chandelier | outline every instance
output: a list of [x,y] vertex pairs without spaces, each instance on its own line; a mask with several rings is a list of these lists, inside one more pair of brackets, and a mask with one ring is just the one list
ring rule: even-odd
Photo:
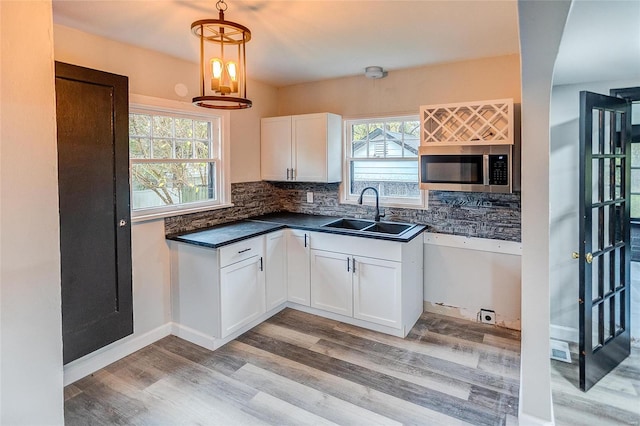
[[216,7],[219,12],[219,19],[207,19],[195,21],[191,25],[191,31],[200,40],[200,96],[194,97],[192,101],[194,105],[207,108],[232,110],[250,108],[253,102],[246,98],[246,62],[245,45],[251,38],[251,32],[247,27],[224,19],[224,13],[227,9],[227,5],[224,0],[217,0]]

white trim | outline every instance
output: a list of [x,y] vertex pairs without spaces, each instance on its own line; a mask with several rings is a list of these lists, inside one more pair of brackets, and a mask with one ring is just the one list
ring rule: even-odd
[[186,326],[176,323],[171,323],[171,334],[181,338],[209,350],[215,350],[219,348],[260,324],[281,311],[289,304],[284,303],[266,312],[260,316],[224,338],[216,338]]
[[518,422],[519,426],[552,426],[556,423],[546,421],[536,417],[520,412],[518,415]]
[[482,251],[522,256],[522,244],[519,242],[506,241],[456,235],[442,234],[424,232],[424,243],[428,244]]
[[[379,202],[379,207],[392,208],[400,208],[422,210],[426,210],[428,206],[428,195],[426,190],[421,190],[422,196],[424,203],[416,199],[410,199],[416,201],[413,203],[403,203],[401,198],[380,197]],[[347,190],[342,188],[347,186],[342,184],[341,183],[340,188],[341,195],[340,200],[340,204],[359,205],[357,201],[358,196],[351,196],[347,194]],[[375,196],[365,194],[363,198],[363,205],[375,206]]]
[[[401,328],[394,328],[346,316],[338,314],[291,302],[287,302],[286,307],[307,313],[334,320],[375,331],[398,337],[404,338],[410,330],[406,330],[404,326]],[[412,329],[414,324],[410,325]]]
[[212,350],[216,349],[221,345],[217,344],[218,340],[213,337],[189,327],[173,322],[171,325],[171,334],[185,340],[207,349]]
[[567,342],[578,343],[579,337],[579,333],[577,328],[555,325],[550,323],[550,335],[551,339],[553,339]]
[[178,206],[172,211],[159,212],[146,214],[142,214],[134,216],[132,214],[131,221],[132,223],[141,222],[163,218],[199,212],[216,210],[226,208],[233,207],[234,203],[228,203],[224,204],[213,204],[199,205],[195,207],[189,207],[189,204]]
[[134,334],[112,343],[83,357],[64,365],[64,387],[84,377],[149,345],[171,334],[171,323],[167,323],[148,332],[137,336]]

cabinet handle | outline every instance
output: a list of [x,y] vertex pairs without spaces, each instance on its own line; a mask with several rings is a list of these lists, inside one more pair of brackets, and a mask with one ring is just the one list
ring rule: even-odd
[[260,271],[261,271],[265,270],[263,268],[263,257],[260,257]]
[[306,249],[307,245],[307,235],[305,232],[304,237],[304,246]]
[[248,248],[238,251],[238,254],[240,254],[251,250],[251,248]]
[[352,258],[352,273],[356,274],[355,273],[356,271],[356,267],[355,258]]
[[290,170],[288,167],[286,170],[287,175],[286,173],[286,177],[288,181],[290,178]]
[[351,259],[347,258],[347,271],[350,272],[350,260]]
[[295,174],[296,176],[295,171],[296,169],[292,168],[291,171],[291,180],[295,180],[296,177]]

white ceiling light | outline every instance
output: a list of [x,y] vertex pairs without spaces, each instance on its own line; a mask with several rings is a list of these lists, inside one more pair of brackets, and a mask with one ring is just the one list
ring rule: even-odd
[[370,66],[365,68],[365,76],[368,78],[374,79],[378,79],[386,77],[388,73],[384,71],[382,67],[378,66]]

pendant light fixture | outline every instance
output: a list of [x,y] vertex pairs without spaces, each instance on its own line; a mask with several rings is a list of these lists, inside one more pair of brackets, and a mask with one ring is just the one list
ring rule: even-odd
[[219,12],[219,19],[207,19],[195,21],[191,25],[191,31],[200,40],[200,96],[194,97],[192,101],[194,105],[207,108],[232,110],[250,108],[253,102],[246,98],[246,62],[245,45],[251,38],[251,32],[247,27],[224,19],[224,13],[227,9],[227,5],[224,0],[217,0],[216,7]]

